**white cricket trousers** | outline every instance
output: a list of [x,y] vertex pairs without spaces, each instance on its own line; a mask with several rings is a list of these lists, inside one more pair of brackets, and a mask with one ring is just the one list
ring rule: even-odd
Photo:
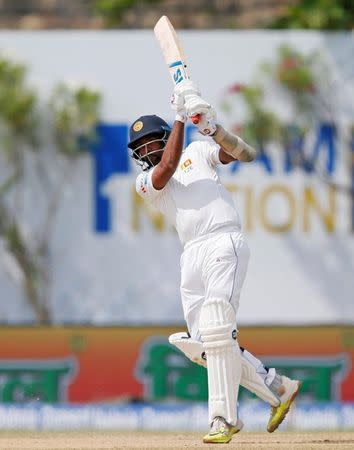
[[241,289],[245,279],[250,253],[243,234],[239,231],[225,232],[220,231],[201,237],[186,244],[181,257],[181,296],[184,315],[190,335],[193,339],[200,340],[199,327],[199,318],[203,302],[208,299],[224,299],[232,305],[236,315],[238,308]]

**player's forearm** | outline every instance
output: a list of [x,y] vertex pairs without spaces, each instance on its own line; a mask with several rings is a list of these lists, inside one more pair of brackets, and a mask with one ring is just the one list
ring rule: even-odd
[[215,133],[212,137],[215,142],[219,144],[224,151],[226,153],[236,160],[236,159],[244,162],[248,162],[253,161],[256,157],[256,150],[246,143],[238,136],[231,133],[218,124],[217,129]]
[[161,160],[158,165],[154,169],[152,175],[152,181],[154,188],[159,190],[164,188],[173,175],[177,167],[182,153],[184,137],[184,123],[177,121],[175,121],[174,125],[163,153]]
[[183,147],[184,135],[184,123],[179,121],[175,121],[170,135],[163,154],[160,164],[171,170],[173,174],[178,165],[181,155]]

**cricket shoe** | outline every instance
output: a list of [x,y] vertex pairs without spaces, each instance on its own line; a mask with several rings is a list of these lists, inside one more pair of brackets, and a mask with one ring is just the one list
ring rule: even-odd
[[203,443],[229,443],[231,440],[233,435],[239,432],[243,427],[243,423],[239,418],[235,426],[230,424],[222,417],[218,416],[219,417],[215,417],[212,423],[211,428],[209,433],[203,437]]
[[270,433],[274,432],[283,421],[301,387],[301,382],[297,380],[291,380],[285,376],[281,376],[282,383],[279,394],[280,400],[280,404],[277,406],[272,406],[270,416],[267,427],[267,431]]

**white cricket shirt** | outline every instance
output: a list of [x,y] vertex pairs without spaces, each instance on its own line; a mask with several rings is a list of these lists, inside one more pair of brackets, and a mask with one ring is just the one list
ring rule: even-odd
[[149,171],[139,174],[136,180],[136,190],[138,194],[152,204],[166,216],[167,220],[175,226],[181,242],[183,245],[192,240],[216,231],[233,228],[237,231],[241,229],[240,219],[230,194],[221,183],[215,167],[221,163],[219,159],[219,146],[205,141],[197,141],[190,144],[183,152],[178,166],[173,176],[162,190],[157,190],[153,187],[151,179],[154,168]]

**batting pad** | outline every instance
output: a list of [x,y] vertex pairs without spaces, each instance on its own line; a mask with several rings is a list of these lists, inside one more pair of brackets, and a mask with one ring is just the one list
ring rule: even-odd
[[[241,372],[240,385],[256,395],[261,399],[273,406],[279,406],[279,398],[271,390],[267,385],[266,381],[268,377],[268,373],[260,360],[246,350],[242,350],[241,353],[241,359],[242,367]],[[203,366],[203,367],[207,367],[207,363],[206,358],[203,357],[204,350],[202,342],[197,341],[193,339],[185,332],[178,332],[169,336],[169,342],[185,354],[191,361]]]
[[266,384],[266,381],[268,374],[262,362],[246,350],[242,350],[242,372],[241,385],[250,391],[254,393],[260,398],[268,403],[273,406],[279,406],[279,399],[269,388]]
[[209,422],[211,423],[215,417],[220,416],[224,418],[229,424],[235,425],[237,421],[237,402],[238,392],[241,374],[241,356],[240,349],[237,342],[232,336],[233,332],[236,328],[236,322],[235,313],[232,307],[227,301],[219,299],[208,299],[204,303],[201,309],[199,324],[199,329],[207,360],[208,383],[209,399],[208,397],[209,413]]
[[203,357],[204,351],[202,343],[193,339],[185,332],[179,332],[173,334],[169,336],[169,342],[183,352],[191,361],[203,366],[206,367],[206,361]]

